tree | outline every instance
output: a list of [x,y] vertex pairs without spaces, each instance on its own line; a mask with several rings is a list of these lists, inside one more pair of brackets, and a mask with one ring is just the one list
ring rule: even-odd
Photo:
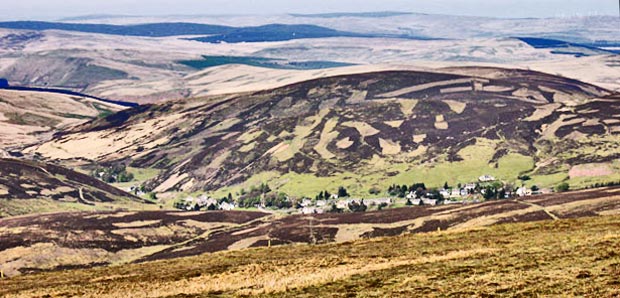
[[565,192],[569,190],[570,189],[570,185],[568,183],[564,182],[556,186],[556,189],[555,187],[556,192]]
[[443,189],[447,189],[445,190],[449,189],[449,186],[447,180],[444,184]]
[[518,179],[524,182],[532,179],[531,178],[531,177],[527,175],[522,175],[518,176]]
[[409,190],[408,186],[404,185],[402,185],[399,190],[397,195],[398,195],[399,198],[404,198],[407,194]]
[[497,199],[505,199],[506,197],[506,190],[502,188],[501,188],[498,193],[497,197],[499,198]]
[[326,190],[324,192],[324,199],[326,200],[330,199],[332,195]]
[[378,206],[378,210],[382,210],[384,208],[388,206],[388,204],[384,202],[380,203]]
[[413,204],[410,199],[407,199],[406,204],[404,205],[408,206],[412,206]]
[[396,185],[392,185],[388,187],[388,194],[391,196],[397,196],[399,193],[399,188],[397,191],[397,187]]
[[350,202],[348,205],[349,209],[353,212],[364,212],[367,210],[367,206],[364,203],[362,199],[359,204],[355,201]]
[[272,191],[271,190],[271,189],[268,184],[264,183],[263,182],[260,186],[260,190],[262,194],[266,194]]
[[125,171],[121,171],[123,172],[118,173],[118,176],[117,181],[121,183],[128,182],[132,181],[134,179],[134,175],[132,173],[128,173]]
[[534,185],[531,187],[531,190],[534,192],[536,192],[540,190],[538,186]]
[[340,198],[349,197],[349,195],[345,187],[340,186],[338,189],[338,197]]
[[497,198],[497,191],[495,188],[491,187],[485,187],[483,195],[484,199],[488,200]]

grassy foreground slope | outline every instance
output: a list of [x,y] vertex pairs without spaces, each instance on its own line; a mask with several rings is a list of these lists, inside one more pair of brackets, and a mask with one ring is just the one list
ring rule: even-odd
[[0,219],[0,269],[9,277],[46,271],[56,271],[68,268],[85,268],[197,256],[221,251],[284,245],[342,243],[363,239],[450,230],[459,231],[506,223],[527,222],[598,216],[620,216],[620,188],[602,188],[600,189],[531,197],[526,199],[490,201],[478,204],[455,204],[427,207],[400,208],[361,213],[304,215],[300,214],[287,216],[249,211],[176,212],[160,210],[154,211],[112,212],[70,212]]
[[316,246],[295,246],[252,249],[171,260],[95,269],[47,273],[0,280],[0,295],[7,297],[196,297],[400,297],[425,296],[574,296],[615,297],[620,294],[620,216],[612,216],[519,224],[510,224],[466,230],[439,232]]

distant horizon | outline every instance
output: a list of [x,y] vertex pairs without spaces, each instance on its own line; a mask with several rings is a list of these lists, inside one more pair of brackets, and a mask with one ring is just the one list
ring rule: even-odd
[[0,6],[0,21],[34,20],[53,21],[97,16],[120,17],[166,17],[217,16],[252,16],[299,14],[362,13],[393,12],[419,14],[499,18],[506,19],[580,17],[589,16],[619,16],[619,3],[615,0],[432,0],[385,0],[380,3],[370,0],[300,0],[292,2],[288,0],[178,0],[173,2],[166,0],[110,0],[104,1],[60,0],[22,0],[18,2],[7,3]]
[[67,16],[56,18],[33,18],[11,19],[0,19],[0,22],[39,21],[42,22],[74,22],[82,20],[86,21],[99,19],[146,18],[189,18],[212,17],[227,17],[262,16],[303,15],[312,16],[331,14],[344,14],[397,13],[404,15],[429,15],[463,17],[499,19],[542,19],[565,18],[609,17],[616,17],[615,15],[609,14],[582,14],[564,15],[541,17],[505,17],[499,16],[465,15],[451,14],[414,12],[406,11],[362,11],[358,12],[340,11],[335,12],[313,13],[299,13],[295,12],[281,13],[232,13],[210,14],[90,14]]

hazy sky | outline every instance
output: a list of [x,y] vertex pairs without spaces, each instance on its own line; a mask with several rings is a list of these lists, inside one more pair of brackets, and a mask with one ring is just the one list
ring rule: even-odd
[[193,15],[204,14],[263,14],[286,13],[355,12],[368,11],[396,11],[506,17],[545,17],[600,14],[607,15],[618,15],[618,0],[178,0],[174,1],[156,0],[1,0],[0,9],[0,20],[33,19],[50,20],[73,16],[97,14],[154,15],[189,14]]

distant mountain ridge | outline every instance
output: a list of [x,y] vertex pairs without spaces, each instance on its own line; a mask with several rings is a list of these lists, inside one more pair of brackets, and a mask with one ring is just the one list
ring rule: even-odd
[[236,27],[181,22],[173,23],[157,23],[130,25],[84,24],[34,21],[17,21],[15,22],[0,22],[0,28],[10,29],[43,31],[44,30],[58,30],[91,33],[127,36],[154,37],[163,37],[193,35],[210,35],[205,37],[193,38],[192,40],[211,43],[222,43],[281,41],[310,38],[349,37],[380,38],[390,38],[431,39],[423,36],[384,34],[366,34],[335,30],[315,25],[297,24],[269,24],[260,26]]
[[191,23],[159,23],[131,25],[86,24],[65,23],[57,22],[27,21],[17,21],[13,22],[0,22],[0,28],[24,30],[35,30],[39,31],[46,30],[59,30],[92,33],[116,35],[129,36],[156,37],[161,37],[187,35],[220,34],[223,32],[228,32],[234,30],[232,27]]
[[388,11],[381,12],[372,12],[350,13],[345,12],[341,13],[334,13],[312,14],[289,14],[294,17],[315,18],[335,18],[346,17],[369,18],[381,18],[415,14],[417,13],[408,12]]

